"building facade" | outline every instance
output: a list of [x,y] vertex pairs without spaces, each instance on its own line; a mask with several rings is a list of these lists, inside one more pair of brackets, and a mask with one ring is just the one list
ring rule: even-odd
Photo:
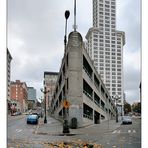
[[14,102],[16,102],[16,107],[15,107],[18,111],[23,112],[25,112],[28,108],[27,100],[28,98],[27,86],[25,82],[21,82],[20,80],[16,80],[15,82],[11,82],[10,89],[11,89],[11,93],[10,97],[12,102],[16,101]]
[[10,109],[11,105],[10,94],[10,89],[11,75],[11,65],[12,57],[8,49],[7,50],[7,106],[8,114],[10,114],[11,107]]
[[36,89],[33,88],[35,87],[27,87],[28,95],[28,109],[35,109],[36,104],[37,100],[36,95]]
[[7,50],[7,99],[10,100],[10,89],[11,75],[11,63],[12,57],[8,49]]
[[101,76],[101,77],[112,97],[113,99],[115,95],[118,96],[119,100],[118,99],[118,104],[123,105],[123,91],[124,93],[123,87],[124,89],[123,82],[123,47],[125,43],[125,33],[121,31],[117,31],[116,28],[116,0],[93,0],[93,27],[89,29],[89,30],[86,36],[87,41],[86,44],[87,51],[89,55],[94,62],[94,65]]
[[58,72],[46,72],[48,71],[44,72],[44,91],[46,86],[46,91],[49,91],[49,93],[46,93],[44,97],[45,99],[46,97],[46,104],[47,108],[46,106],[47,111],[49,108],[50,110],[52,97],[53,96],[55,89],[55,85],[57,80],[58,74]]
[[84,47],[82,36],[78,32],[74,31],[69,34],[68,42],[67,47],[65,51],[58,77],[56,85],[56,89],[51,103],[52,111],[52,115],[60,119],[64,119],[66,112],[66,110],[63,104],[64,104],[65,100],[69,102],[70,105],[68,109],[68,118],[70,124],[72,118],[77,118],[78,124],[79,127],[84,125],[95,124],[96,124],[111,118],[114,117],[115,113],[115,107],[113,101],[112,101],[108,91],[105,86],[93,63],[93,62],[86,51]]

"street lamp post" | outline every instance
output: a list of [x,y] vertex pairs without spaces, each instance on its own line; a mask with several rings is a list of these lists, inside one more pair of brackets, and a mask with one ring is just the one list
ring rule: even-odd
[[[66,94],[64,102],[65,113],[65,117],[63,125],[63,133],[70,133],[69,128],[68,121],[67,116],[68,118],[68,103],[70,102],[68,102],[66,97],[68,96]],[[65,52],[66,52],[67,37],[67,20],[69,17],[70,13],[67,9],[65,12],[65,20],[66,18],[65,29],[64,42]],[[66,76],[65,78],[65,83],[66,81]],[[66,92],[65,95],[67,92],[66,90]]]
[[41,102],[41,118],[43,118],[43,107],[42,102],[43,104],[43,98],[42,97],[40,98]]
[[116,94],[114,97],[116,110],[116,122],[118,122],[118,112],[117,105],[117,101],[119,98]]
[[44,97],[45,109],[44,107],[45,112],[44,123],[47,123],[46,112],[46,94],[50,91],[46,91],[46,85],[44,91],[42,88],[41,91],[44,95]]

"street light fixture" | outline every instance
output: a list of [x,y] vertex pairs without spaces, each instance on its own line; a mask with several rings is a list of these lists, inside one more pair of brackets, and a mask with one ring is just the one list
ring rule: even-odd
[[46,85],[44,89],[45,90],[41,89],[41,91],[44,95],[44,98],[45,108],[44,107],[45,112],[44,123],[47,123],[46,112],[46,95],[49,91],[50,90],[46,91]]

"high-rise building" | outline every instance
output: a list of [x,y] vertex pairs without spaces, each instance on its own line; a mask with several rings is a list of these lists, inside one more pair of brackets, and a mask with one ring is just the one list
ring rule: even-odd
[[47,109],[50,108],[51,104],[51,100],[54,92],[55,91],[55,87],[58,75],[58,72],[46,72],[48,71],[44,72],[44,91],[46,86],[46,91],[49,91],[49,93],[46,93],[44,97],[46,98],[46,103]]
[[36,101],[37,103],[36,93],[36,89],[33,88],[35,87],[27,87],[28,93],[28,109],[34,109],[35,107]]
[[116,0],[93,0],[93,27],[89,29],[89,30],[86,36],[87,41],[86,44],[87,51],[89,55],[92,59],[97,70],[105,84],[112,97],[113,98],[118,96],[119,100],[118,99],[118,104],[123,105],[123,53],[123,47],[125,43],[125,33],[121,31],[117,31],[116,28]]

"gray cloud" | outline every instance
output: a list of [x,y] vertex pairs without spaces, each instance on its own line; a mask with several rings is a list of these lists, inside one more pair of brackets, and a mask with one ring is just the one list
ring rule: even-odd
[[[43,0],[8,0],[8,47],[13,57],[12,66],[12,81],[19,79],[26,82],[28,86],[33,86],[37,89],[38,97],[41,95],[40,89],[43,84],[43,71],[59,71],[60,66],[63,55],[64,49],[63,43],[65,22],[64,15],[65,10],[70,10],[70,16],[68,20],[68,33],[72,31],[73,21],[73,1],[66,0],[62,1],[57,0],[51,1],[47,0],[41,1]],[[131,103],[138,98],[138,91],[137,86],[139,82],[140,68],[139,64],[140,60],[138,56],[140,48],[140,4],[139,0],[117,0],[117,30],[125,31],[126,35],[126,44],[124,48],[124,70],[125,68],[124,76],[125,78],[124,85],[127,98]],[[78,30],[82,35],[84,39],[87,32],[90,27],[92,27],[92,1],[88,0],[77,1],[77,20]],[[136,61],[137,67],[132,64]]]

